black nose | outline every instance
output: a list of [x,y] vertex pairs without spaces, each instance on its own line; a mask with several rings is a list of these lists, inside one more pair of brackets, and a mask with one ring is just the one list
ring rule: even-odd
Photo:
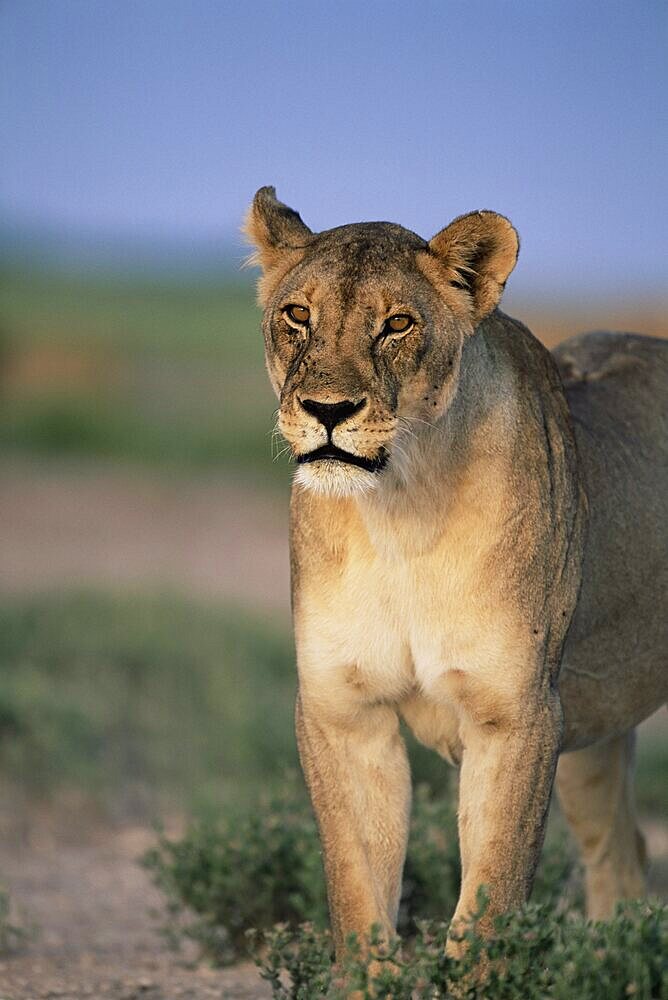
[[366,402],[364,398],[356,402],[346,400],[334,403],[325,403],[310,399],[300,399],[301,406],[310,414],[316,417],[325,427],[330,435],[337,424],[361,410]]

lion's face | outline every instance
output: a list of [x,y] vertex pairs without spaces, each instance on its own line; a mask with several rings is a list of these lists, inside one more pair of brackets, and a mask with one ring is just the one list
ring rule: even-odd
[[264,329],[269,373],[280,400],[278,427],[293,451],[302,483],[323,490],[345,493],[374,486],[389,464],[400,459],[401,440],[410,436],[418,422],[432,423],[442,415],[456,380],[463,337],[461,326],[420,269],[417,256],[426,249],[422,241],[398,227],[359,224],[319,237],[300,263],[279,283],[265,310]]
[[[298,465],[298,478],[304,486],[341,496],[374,488],[390,468],[400,469],[409,449],[427,427],[441,419],[456,391],[463,340],[477,323],[471,265],[461,261],[444,264],[425,241],[401,227],[385,223],[355,224],[313,235],[295,214],[261,189],[247,224],[265,271],[260,290],[264,311],[263,325],[268,371],[279,400],[278,425]],[[268,244],[267,234],[277,220],[283,225]],[[286,242],[286,220],[292,239]]]

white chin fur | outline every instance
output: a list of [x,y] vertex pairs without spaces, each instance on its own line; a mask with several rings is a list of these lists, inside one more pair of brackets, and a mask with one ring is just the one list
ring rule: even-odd
[[295,482],[299,485],[320,494],[340,498],[367,493],[375,489],[377,485],[377,474],[341,462],[333,459],[323,459],[312,463],[299,465],[295,474]]

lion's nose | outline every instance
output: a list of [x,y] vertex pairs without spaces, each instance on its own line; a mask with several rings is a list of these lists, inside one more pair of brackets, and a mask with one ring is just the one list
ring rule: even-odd
[[324,426],[330,435],[336,425],[361,410],[366,402],[366,398],[357,401],[345,400],[334,403],[327,403],[309,399],[299,399],[301,406],[310,414],[316,417]]

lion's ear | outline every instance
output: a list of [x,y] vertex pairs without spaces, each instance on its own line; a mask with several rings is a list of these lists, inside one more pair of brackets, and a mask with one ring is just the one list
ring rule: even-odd
[[256,248],[248,263],[260,265],[264,273],[264,278],[260,280],[259,289],[260,299],[266,298],[267,278],[275,280],[298,262],[304,251],[313,238],[313,233],[304,223],[297,212],[277,200],[275,188],[271,186],[266,186],[259,189],[246,216],[243,229],[250,243]]
[[430,250],[445,268],[445,278],[451,286],[467,290],[471,295],[474,320],[476,324],[491,312],[499,302],[507,279],[515,265],[519,250],[518,234],[507,218],[490,211],[478,211],[459,217],[438,233],[429,243]]

